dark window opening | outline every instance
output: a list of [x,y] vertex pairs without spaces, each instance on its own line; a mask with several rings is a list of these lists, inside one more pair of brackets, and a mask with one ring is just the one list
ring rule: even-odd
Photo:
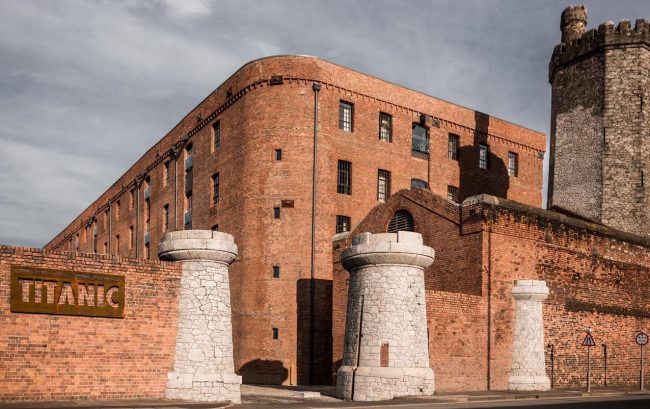
[[282,160],[282,149],[275,149],[275,160],[279,161]]
[[449,134],[448,143],[448,158],[454,160],[458,160],[459,140],[459,136],[454,134]]
[[427,128],[418,124],[414,124],[412,130],[412,151],[422,153],[429,154],[429,137]]
[[280,207],[274,207],[273,211],[274,215],[274,219],[279,219],[280,217]]
[[279,338],[279,332],[278,328],[272,328],[272,335],[274,340],[280,339]]
[[452,186],[448,186],[447,191],[447,199],[451,202],[458,203],[459,201],[459,191],[457,187]]
[[351,222],[351,218],[348,216],[341,215],[337,215],[336,218],[336,233],[350,232]]
[[387,230],[388,233],[395,233],[399,231],[414,231],[414,221],[412,215],[407,211],[402,209],[397,211],[394,216],[390,219]]
[[338,163],[337,193],[351,195],[351,163],[343,160],[339,160]]
[[418,179],[411,179],[411,187],[412,189],[417,188],[428,189],[428,183],[425,181]]
[[273,278],[279,278],[280,276],[280,266],[274,265],[273,268]]
[[212,204],[216,206],[219,202],[220,196],[220,188],[219,190],[220,184],[220,177],[219,173],[215,173],[212,178],[213,182],[213,195]]
[[212,125],[214,138],[214,148],[215,150],[219,148],[221,144],[221,130],[220,121],[217,121]]
[[489,146],[485,144],[479,144],[479,168],[482,169],[489,169]]

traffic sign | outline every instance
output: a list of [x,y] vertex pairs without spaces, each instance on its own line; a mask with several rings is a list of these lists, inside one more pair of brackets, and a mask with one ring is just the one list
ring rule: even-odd
[[588,332],[582,343],[582,347],[583,346],[591,347],[596,345],[596,344],[591,334],[589,333]]
[[640,332],[636,337],[636,341],[638,345],[643,346],[647,344],[648,342],[648,335],[642,332]]

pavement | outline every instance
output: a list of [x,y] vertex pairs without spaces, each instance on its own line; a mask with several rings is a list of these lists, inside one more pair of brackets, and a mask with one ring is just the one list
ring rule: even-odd
[[57,401],[0,403],[0,409],[125,409],[129,408],[140,409],[155,408],[178,409],[203,409],[229,407],[236,407],[240,409],[258,409],[288,407],[303,408],[329,408],[393,406],[406,407],[426,407],[440,408],[528,406],[535,404],[551,405],[560,403],[632,401],[643,402],[640,408],[650,408],[650,391],[642,391],[630,388],[611,388],[594,387],[590,393],[585,393],[584,388],[562,389],[540,392],[486,391],[451,392],[438,392],[433,396],[406,397],[390,401],[376,402],[347,402],[335,398],[333,386],[295,386],[273,385],[242,385],[242,405],[238,406],[225,403],[196,403],[184,401],[161,400]]

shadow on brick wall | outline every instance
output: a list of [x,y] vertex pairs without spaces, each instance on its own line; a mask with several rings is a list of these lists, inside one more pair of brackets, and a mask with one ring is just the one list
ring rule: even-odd
[[475,114],[475,126],[474,141],[473,145],[460,146],[459,153],[460,177],[459,195],[461,202],[468,197],[483,193],[492,195],[506,199],[509,188],[509,178],[505,162],[490,150],[488,157],[488,169],[479,169],[479,144],[489,144],[486,136],[488,131],[490,119],[489,115],[477,112]]
[[297,375],[296,380],[298,384],[332,385],[332,280],[314,279],[314,295],[315,303],[313,325],[313,344],[314,350],[312,356],[313,362],[311,366],[314,373],[309,377],[310,363],[310,329],[311,315],[310,306],[311,294],[310,279],[299,279],[297,285]]
[[289,370],[283,366],[282,362],[275,360],[266,360],[256,359],[243,365],[238,372],[242,377],[242,383],[247,384],[281,384],[286,380],[288,380]]

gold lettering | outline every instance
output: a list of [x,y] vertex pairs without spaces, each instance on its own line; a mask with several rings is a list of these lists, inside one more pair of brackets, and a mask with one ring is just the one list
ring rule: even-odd
[[113,298],[113,294],[120,288],[116,287],[110,287],[106,293],[106,301],[111,307],[116,308],[120,305],[119,304],[114,302]]
[[63,282],[58,302],[59,305],[63,305],[67,304],[70,305],[74,305],[76,304],[71,284],[70,282]]
[[83,306],[81,305],[94,306],[95,304],[96,293],[94,284],[90,284],[78,283],[78,305]]

